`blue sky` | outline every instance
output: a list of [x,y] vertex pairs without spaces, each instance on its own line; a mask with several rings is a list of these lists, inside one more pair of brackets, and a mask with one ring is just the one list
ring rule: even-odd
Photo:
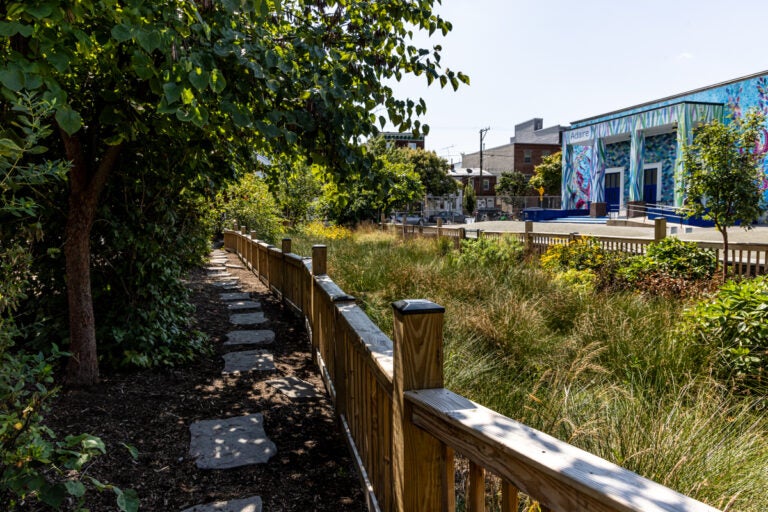
[[429,109],[421,121],[431,125],[425,146],[449,160],[460,161],[460,154],[479,150],[479,129],[491,127],[485,139],[486,149],[509,142],[516,124],[535,117],[544,118],[544,125],[569,124],[576,120],[758,72],[768,70],[768,38],[764,35],[768,17],[768,0],[649,0],[633,2],[614,0],[445,0],[436,10],[454,25],[448,36],[419,37],[416,43],[427,48],[439,43],[443,48],[443,66],[469,74],[472,83],[454,92],[449,87],[441,90],[437,84],[427,87],[423,79],[408,79],[392,84],[398,97],[424,98]]

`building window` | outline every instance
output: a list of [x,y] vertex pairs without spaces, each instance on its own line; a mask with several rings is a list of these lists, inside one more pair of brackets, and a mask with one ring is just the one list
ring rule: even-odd
[[490,180],[486,178],[483,180],[482,187],[483,185],[483,191],[489,191],[490,189]]
[[523,157],[524,163],[528,164],[532,163],[532,150],[528,149],[527,149],[523,151]]
[[418,147],[417,143],[413,142],[409,142],[408,145],[409,148],[412,149],[417,149]]
[[543,150],[541,154],[542,157],[545,157],[550,155],[551,154],[550,150]]

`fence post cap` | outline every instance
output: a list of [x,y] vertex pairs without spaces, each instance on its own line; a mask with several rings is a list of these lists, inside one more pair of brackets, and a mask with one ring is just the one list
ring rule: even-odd
[[404,299],[392,303],[393,308],[402,315],[419,314],[445,313],[445,308],[431,301],[424,299]]

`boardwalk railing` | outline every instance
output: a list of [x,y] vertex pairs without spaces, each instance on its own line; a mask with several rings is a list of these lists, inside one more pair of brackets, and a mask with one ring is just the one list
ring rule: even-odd
[[[393,231],[407,238],[420,237],[446,237],[452,240],[455,246],[459,245],[461,239],[476,238],[499,239],[503,237],[512,237],[525,244],[528,254],[540,256],[552,245],[566,244],[582,235],[575,233],[534,233],[534,223],[528,220],[525,224],[525,230],[520,232],[503,232],[474,229],[469,225],[458,228],[450,228],[429,226],[382,224],[383,229]],[[729,243],[728,256],[730,271],[734,276],[756,276],[768,273],[768,243]],[[659,241],[666,236],[666,219],[656,219],[653,238],[618,237],[612,236],[589,235],[605,250],[635,254],[644,254],[649,244]],[[697,246],[716,252],[719,261],[724,262],[723,244],[719,242],[696,241]]]
[[406,300],[393,303],[394,337],[392,341],[367,316],[351,297],[338,287],[326,273],[326,246],[314,246],[311,260],[292,253],[290,240],[283,240],[280,248],[265,244],[244,230],[224,232],[225,249],[237,253],[243,261],[287,306],[304,317],[311,337],[312,358],[316,361],[360,472],[369,510],[390,512],[439,511],[453,512],[456,506],[454,454],[458,453],[470,460],[469,483],[464,499],[470,512],[484,511],[486,470],[502,479],[503,512],[518,511],[518,490],[539,502],[542,511],[685,511],[710,512],[713,508],[495,412],[443,388],[443,308],[426,300]]

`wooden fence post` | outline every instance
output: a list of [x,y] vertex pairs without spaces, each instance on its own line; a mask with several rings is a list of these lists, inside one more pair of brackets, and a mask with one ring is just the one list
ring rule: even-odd
[[442,236],[443,232],[442,225],[443,227],[443,220],[442,218],[438,218],[437,221],[437,235],[438,239]]
[[443,387],[443,324],[444,308],[427,300],[403,300],[394,303],[393,386],[393,479],[396,510],[400,512],[417,511],[441,511],[447,498],[445,483],[446,447],[439,441],[411,423],[411,408],[404,401],[403,393],[407,391]]
[[249,264],[250,270],[255,271],[258,276],[258,240],[256,231],[251,231],[250,234],[251,239],[250,243],[249,260]]
[[312,278],[311,301],[311,311],[310,315],[311,321],[311,355],[313,363],[317,366],[318,362],[317,354],[320,344],[320,339],[322,335],[321,328],[321,321],[320,316],[321,312],[320,295],[321,291],[316,280],[317,276],[327,275],[327,246],[323,245],[313,245],[312,250]]
[[526,253],[530,255],[533,251],[533,221],[525,221],[524,225],[525,235],[525,239],[524,244]]
[[662,240],[666,237],[666,225],[667,221],[666,218],[661,217],[654,220],[654,241],[658,242]]
[[284,255],[287,254],[291,253],[292,240],[289,238],[283,238],[282,241],[281,249]]

